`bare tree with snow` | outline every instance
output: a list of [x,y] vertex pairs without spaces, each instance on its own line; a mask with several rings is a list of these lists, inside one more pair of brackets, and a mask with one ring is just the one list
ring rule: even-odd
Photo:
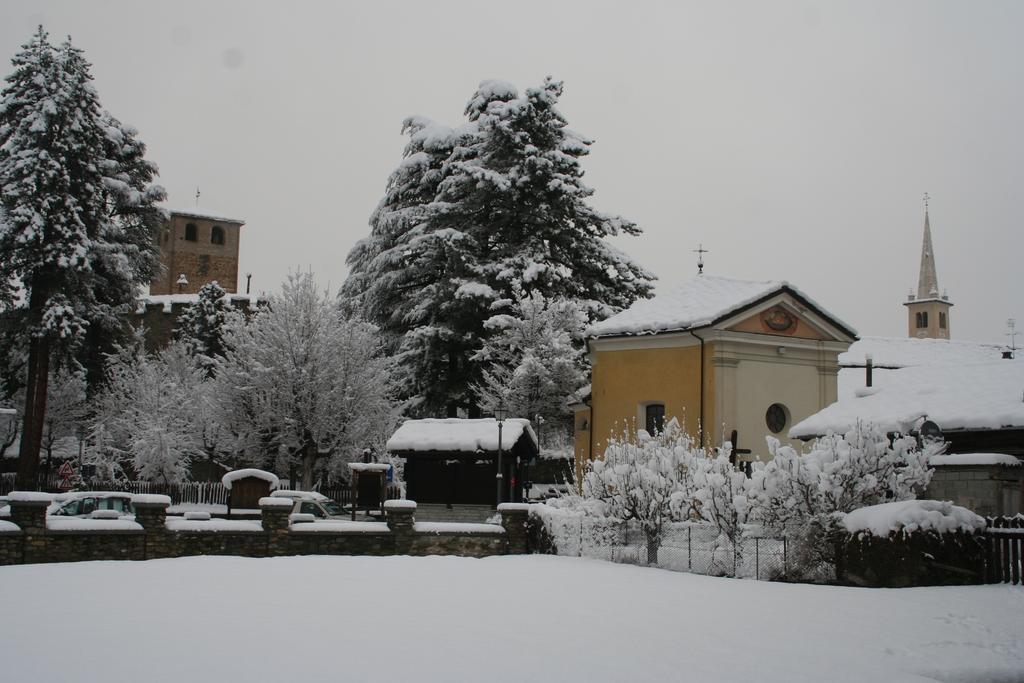
[[262,463],[269,456],[281,454],[288,463],[301,467],[303,488],[312,487],[317,469],[325,469],[329,477],[342,477],[344,465],[360,454],[364,448],[382,446],[396,419],[391,361],[382,354],[382,340],[373,324],[344,318],[334,298],[319,290],[310,273],[289,275],[280,293],[248,321],[238,318],[227,324],[224,335],[224,358],[217,363],[215,401],[222,423],[236,435],[236,451]]

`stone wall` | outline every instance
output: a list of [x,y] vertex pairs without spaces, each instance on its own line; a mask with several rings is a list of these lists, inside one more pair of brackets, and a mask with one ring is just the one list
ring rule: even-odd
[[927,490],[921,497],[936,500],[949,500],[960,506],[965,507],[983,516],[1012,516],[1022,512],[1022,479],[1024,475],[1024,466],[988,465],[961,466],[943,465],[937,467]]
[[[138,528],[122,529],[55,530],[46,528],[46,502],[18,500],[15,493],[11,503],[11,521],[21,529],[0,531],[0,565],[118,559],[137,560],[202,555],[226,555],[250,557],[305,555],[457,555],[477,557],[526,553],[527,506],[507,505],[501,507],[502,525],[472,529],[464,525],[431,525],[432,532],[417,531],[415,527],[415,503],[411,501],[388,501],[385,506],[386,524],[356,525],[347,529],[341,524],[290,521],[291,504],[280,506],[284,498],[261,499],[261,520],[241,528],[229,528],[219,520],[190,525],[187,530],[175,530],[176,523],[168,527],[166,510],[171,500],[161,496],[137,496],[134,503]],[[89,527],[104,526],[101,521]]]

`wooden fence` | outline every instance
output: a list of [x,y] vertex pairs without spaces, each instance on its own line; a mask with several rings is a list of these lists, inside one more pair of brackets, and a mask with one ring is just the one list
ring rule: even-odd
[[987,518],[988,526],[984,533],[987,542],[986,557],[986,583],[1008,583],[1016,585],[1022,585],[1022,575],[1021,564],[1024,557],[1024,514],[1013,517],[1005,517]]

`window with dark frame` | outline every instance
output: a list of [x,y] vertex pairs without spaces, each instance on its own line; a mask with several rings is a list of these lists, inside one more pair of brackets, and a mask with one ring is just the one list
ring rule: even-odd
[[223,245],[225,241],[225,237],[223,228],[216,225],[212,227],[211,234],[211,243],[217,245]]
[[942,329],[946,329],[947,325],[947,317],[945,312],[939,312],[939,327]]
[[185,226],[185,240],[194,242],[197,241],[197,227],[194,223],[190,223]]
[[660,433],[664,430],[665,410],[664,404],[650,404],[645,407],[645,428],[648,434],[653,435]]

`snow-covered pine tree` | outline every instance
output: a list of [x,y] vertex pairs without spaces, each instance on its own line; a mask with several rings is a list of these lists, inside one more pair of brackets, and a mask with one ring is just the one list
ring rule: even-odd
[[584,184],[580,159],[588,154],[592,140],[569,129],[557,106],[563,87],[561,82],[548,77],[540,88],[529,88],[521,98],[510,84],[485,80],[466,108],[467,116],[480,127],[471,150],[449,160],[436,202],[429,209],[436,226],[461,228],[474,236],[480,248],[481,278],[503,298],[513,297],[516,288],[541,292],[545,297],[570,299],[579,303],[591,321],[603,318],[650,294],[652,276],[603,240],[621,233],[637,235],[642,231],[628,219],[599,212],[587,203],[594,191]]
[[0,205],[4,206],[0,234],[0,300],[15,313],[9,318],[27,339],[25,382],[26,396],[18,474],[19,486],[35,489],[51,361],[57,369],[74,360],[91,320],[101,327],[134,299],[133,286],[155,260],[144,253],[154,249],[152,234],[148,241],[126,233],[128,223],[110,209],[132,207],[132,212],[152,217],[159,213],[151,204],[163,196],[160,189],[133,183],[132,174],[143,166],[130,164],[131,151],[113,146],[108,117],[102,112],[86,59],[69,41],[54,49],[43,27],[13,60],[15,68],[0,96]]
[[483,379],[479,353],[486,335],[483,325],[494,302],[512,298],[514,287],[580,302],[590,320],[599,319],[651,293],[650,276],[603,240],[618,233],[639,234],[639,229],[629,221],[595,211],[585,201],[593,192],[583,184],[579,161],[592,142],[570,131],[555,107],[562,85],[550,79],[521,98],[513,85],[500,81],[483,81],[465,109],[469,123],[456,131],[418,123],[402,164],[389,181],[388,191],[372,222],[375,231],[348,256],[352,271],[343,291],[347,306],[381,325],[390,339],[402,338],[400,361],[409,379],[407,393],[417,399],[414,411],[424,415],[453,415],[463,410],[472,416],[479,412],[472,386]]
[[108,112],[103,112],[106,149],[101,167],[106,193],[106,226],[90,251],[91,273],[96,300],[88,312],[89,326],[79,354],[80,363],[84,366],[87,390],[91,396],[98,390],[105,376],[104,360],[119,346],[129,342],[132,332],[126,314],[134,310],[139,284],[150,282],[160,267],[156,236],[168,220],[166,212],[157,205],[166,198],[166,190],[154,183],[157,173],[157,165],[145,159],[146,146],[137,137],[137,131],[132,127],[122,123]]
[[301,466],[303,487],[312,487],[315,470],[323,468],[333,478],[346,474],[342,467],[368,447],[381,447],[396,419],[389,360],[381,354],[382,344],[377,330],[369,323],[344,318],[333,298],[318,290],[311,274],[290,275],[280,294],[271,298],[266,308],[257,312],[247,323],[240,316],[229,323],[224,334],[225,356],[217,365],[215,402],[222,423],[239,437],[236,450],[261,463],[281,453],[287,466]]
[[9,287],[23,286],[25,307],[19,322],[29,337],[26,386],[26,403],[19,460],[19,486],[35,489],[51,358],[59,362],[68,356],[66,349],[85,332],[86,322],[80,300],[91,298],[86,275],[89,269],[88,253],[102,207],[102,178],[97,162],[103,144],[98,125],[99,107],[95,92],[78,80],[82,74],[65,68],[66,58],[49,44],[47,33],[41,29],[14,59],[16,71],[8,80],[0,107],[0,196],[5,209],[5,225],[0,237],[0,279]]
[[212,374],[215,364],[215,359],[223,355],[224,351],[223,344],[224,327],[232,316],[232,310],[226,296],[226,291],[215,281],[203,286],[199,291],[196,303],[186,309],[178,320],[177,336],[184,344],[187,350],[208,373]]
[[548,300],[537,290],[528,295],[517,289],[517,299],[510,313],[493,316],[484,322],[485,329],[494,331],[477,356],[487,363],[482,384],[479,388],[481,405],[491,412],[501,402],[513,414],[531,419],[544,447],[552,433],[567,430],[566,418],[570,415],[566,398],[587,382],[580,345],[586,317],[575,302],[564,299]]

